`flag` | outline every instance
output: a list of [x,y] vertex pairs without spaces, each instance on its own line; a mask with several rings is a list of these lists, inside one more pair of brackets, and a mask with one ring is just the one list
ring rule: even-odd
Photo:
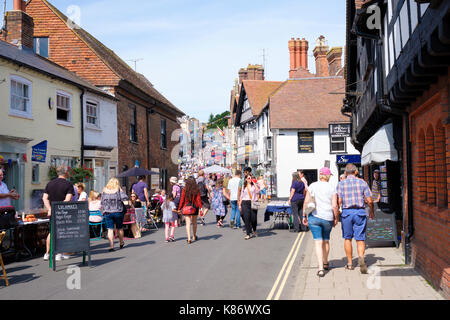
[[225,134],[217,125],[217,128],[219,132],[219,133],[223,138],[225,135]]

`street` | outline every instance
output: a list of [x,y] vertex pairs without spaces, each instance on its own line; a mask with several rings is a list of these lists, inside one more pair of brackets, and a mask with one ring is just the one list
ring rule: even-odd
[[[56,272],[52,271],[41,257],[32,260],[6,265],[10,287],[0,287],[0,299],[61,299],[65,300],[80,299],[127,299],[174,300],[265,300],[271,291],[296,239],[304,234],[289,233],[287,229],[269,229],[271,221],[263,222],[263,212],[259,211],[258,219],[259,237],[245,241],[242,229],[234,230],[228,227],[228,218],[225,223],[226,228],[218,229],[215,223],[215,216],[209,212],[206,220],[207,226],[198,225],[199,240],[187,246],[185,227],[177,228],[175,233],[176,243],[164,243],[164,229],[148,232],[140,239],[127,241],[124,249],[109,254],[107,241],[92,242],[92,268],[81,266],[81,289],[68,290],[66,284],[67,280],[71,275],[66,273],[68,267],[72,265],[82,266],[82,258],[79,254],[69,260],[57,262]],[[274,294],[280,294],[280,299],[291,299],[293,285],[292,276],[298,272],[299,260],[297,259],[284,286],[278,285]],[[301,257],[309,238],[307,233],[296,258]]]

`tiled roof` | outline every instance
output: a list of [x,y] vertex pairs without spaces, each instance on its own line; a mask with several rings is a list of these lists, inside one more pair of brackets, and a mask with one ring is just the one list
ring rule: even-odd
[[313,129],[328,128],[329,122],[348,122],[348,118],[342,115],[340,111],[342,103],[345,94],[329,94],[336,92],[344,92],[345,84],[343,77],[312,78],[303,79],[286,81],[274,94],[270,96],[270,125],[271,129]]
[[[181,110],[176,107],[153,87],[153,85],[142,75],[137,73],[125,62],[111,50],[86,31],[80,27],[81,28],[72,28],[73,32],[95,52],[98,57],[103,60],[105,64],[109,66],[109,68],[121,78],[125,80],[149,96],[168,106],[168,107],[181,114],[185,114]],[[55,7],[46,0],[42,0],[63,22],[67,24],[68,18]]]
[[259,115],[268,102],[268,97],[284,83],[280,81],[273,81],[251,80],[244,80],[243,83],[244,88],[249,101],[250,106],[252,110],[253,115],[255,116]]

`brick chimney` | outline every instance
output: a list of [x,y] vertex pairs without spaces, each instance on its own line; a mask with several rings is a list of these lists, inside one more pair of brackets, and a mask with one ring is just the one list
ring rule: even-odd
[[33,45],[34,25],[33,18],[26,14],[26,2],[23,0],[14,0],[13,7],[13,11],[6,12],[5,19],[5,25],[4,27],[5,31],[2,36],[6,42],[19,46],[29,47],[28,48],[33,50]]
[[330,76],[335,76],[342,68],[342,64],[341,60],[342,56],[342,47],[334,47],[328,52],[327,56],[329,73]]
[[316,62],[316,76],[319,77],[328,77],[329,75],[328,64],[327,55],[329,47],[328,47],[325,42],[325,38],[322,34],[317,40],[315,50],[314,48],[313,52]]
[[242,83],[243,80],[265,80],[264,73],[264,69],[262,65],[258,65],[258,64],[255,65],[249,64],[247,68],[241,68],[239,71],[239,83]]
[[288,44],[290,55],[290,65],[289,78],[293,78],[296,71],[301,67],[306,70],[308,65],[307,55],[308,51],[308,42],[304,39],[295,38],[291,38]]

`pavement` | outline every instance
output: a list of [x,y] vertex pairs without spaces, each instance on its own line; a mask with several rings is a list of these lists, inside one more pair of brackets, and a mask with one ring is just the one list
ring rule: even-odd
[[404,257],[401,248],[385,247],[376,248],[370,247],[366,249],[365,260],[369,268],[368,274],[361,274],[357,259],[356,242],[353,240],[353,265],[357,267],[353,270],[348,270],[344,268],[347,263],[340,223],[331,233],[329,259],[331,270],[326,273],[325,277],[321,278],[317,276],[318,266],[311,232],[307,236],[311,238],[305,251],[305,256],[302,262],[295,272],[299,272],[303,275],[297,278],[293,292],[289,299],[308,300],[445,300],[420,274],[411,267],[404,264]]

